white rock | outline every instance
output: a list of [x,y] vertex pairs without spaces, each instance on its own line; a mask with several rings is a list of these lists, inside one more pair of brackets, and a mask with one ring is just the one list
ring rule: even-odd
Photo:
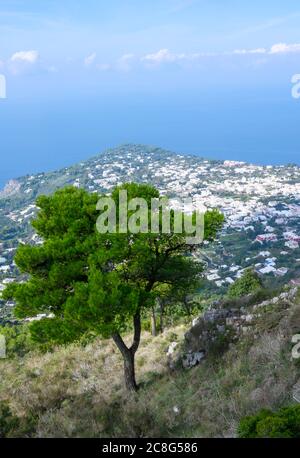
[[169,346],[167,353],[168,356],[172,355],[174,353],[176,346],[177,348],[178,342],[172,342]]

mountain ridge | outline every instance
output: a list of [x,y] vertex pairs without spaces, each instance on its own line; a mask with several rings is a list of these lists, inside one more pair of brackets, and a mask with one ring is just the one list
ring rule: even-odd
[[30,176],[51,175],[54,173],[63,173],[65,170],[78,167],[83,164],[95,161],[104,156],[116,153],[120,149],[126,148],[127,149],[138,148],[145,151],[140,151],[139,154],[148,154],[152,151],[158,151],[163,156],[171,156],[184,157],[198,161],[207,161],[211,163],[218,163],[220,164],[230,162],[247,166],[261,167],[266,168],[270,167],[275,168],[284,168],[295,167],[300,169],[300,165],[292,163],[278,165],[253,163],[246,161],[239,161],[227,159],[215,159],[208,156],[201,156],[196,153],[181,153],[153,145],[134,143],[123,143],[118,146],[106,149],[101,152],[86,159],[67,166],[58,168],[51,171],[42,171],[31,174],[29,173],[16,177],[12,177],[7,181],[2,189],[0,189],[0,198],[6,197],[3,193],[5,187],[11,183],[18,182]]

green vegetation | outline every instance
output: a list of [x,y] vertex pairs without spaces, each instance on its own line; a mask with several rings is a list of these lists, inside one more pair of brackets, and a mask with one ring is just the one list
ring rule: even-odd
[[[41,353],[34,350],[24,356],[0,360],[0,400],[9,401],[10,410],[24,425],[24,429],[10,432],[12,436],[58,437],[236,437],[238,424],[246,416],[255,415],[263,409],[275,412],[290,403],[294,385],[300,377],[300,365],[291,359],[291,345],[292,325],[299,314],[300,307],[298,298],[294,305],[286,305],[284,314],[276,313],[277,308],[283,310],[283,305],[272,308],[256,319],[264,323],[268,316],[274,320],[274,326],[263,328],[256,322],[252,324],[252,330],[230,346],[226,353],[210,355],[197,366],[189,370],[183,369],[180,363],[175,369],[169,370],[166,351],[172,342],[181,342],[190,324],[173,326],[155,337],[143,331],[140,347],[136,357],[136,369],[140,384],[139,394],[130,393],[125,390],[119,376],[122,365],[122,358],[111,339],[105,340],[98,338],[84,346],[77,343],[57,347],[51,352]],[[130,340],[130,333],[126,333],[123,338],[127,344]]]
[[[187,246],[180,235],[172,233],[163,237],[151,234],[121,235],[96,233],[98,192],[112,192],[111,183],[127,181],[126,161],[133,170],[132,178],[139,183],[142,177],[166,193],[174,196],[173,178],[156,174],[157,170],[179,160],[161,151],[136,146],[127,158],[128,146],[58,172],[20,178],[20,192],[0,198],[0,239],[8,271],[0,273],[1,280],[15,278],[18,284],[9,284],[3,298],[17,300],[16,314],[21,319],[43,314],[43,319],[22,325],[10,316],[15,307],[0,300],[0,323],[11,323],[0,329],[6,339],[7,359],[0,359],[0,437],[237,437],[299,437],[299,406],[288,407],[300,378],[300,362],[291,358],[292,336],[300,330],[300,299],[279,298],[283,286],[300,273],[300,249],[286,252],[282,230],[275,217],[268,220],[279,240],[273,245],[254,243],[255,237],[265,231],[265,225],[256,220],[250,230],[229,227],[214,241],[224,219],[216,210],[206,215],[205,245],[198,252]],[[211,313],[224,308],[229,317],[217,326],[212,342],[200,363],[188,369],[182,364],[188,351],[185,337],[190,330],[192,321],[209,308]],[[215,282],[204,280],[204,270],[218,271],[221,279],[234,278],[246,268],[255,265],[258,271],[269,261],[267,256],[277,257],[276,264],[290,268],[285,276],[264,275],[264,284],[251,268],[229,288],[227,280],[217,289]],[[129,184],[113,190],[114,199],[119,189],[128,189],[129,198],[159,196],[152,186]],[[215,184],[224,182],[223,164],[210,162],[207,166],[208,179]],[[290,203],[299,204],[293,197],[281,196],[273,210],[288,210]],[[185,169],[191,171],[204,164],[193,157],[184,157]],[[220,195],[247,201],[249,196],[232,194],[229,190]],[[298,231],[298,219],[289,217],[286,224],[293,230]],[[278,168],[273,174],[285,177],[290,169]],[[125,366],[126,390],[119,375]],[[20,241],[26,244],[20,246],[15,259],[18,267],[13,264],[16,248]],[[137,387],[135,373],[139,381],[139,393],[134,393]],[[233,168],[227,174],[234,178],[235,172]],[[35,232],[45,241],[42,246]],[[257,171],[254,175],[258,177],[266,172]],[[199,192],[204,185],[199,177]],[[35,217],[32,228],[28,222]]]
[[[270,256],[276,258],[276,267],[286,267],[289,271],[284,275],[264,274],[264,283],[267,288],[272,289],[282,287],[291,280],[300,277],[300,248],[291,250],[286,247],[283,235],[287,224],[291,232],[299,233],[299,219],[296,214],[292,217],[298,204],[297,195],[277,195],[276,182],[298,182],[299,170],[293,166],[275,167],[271,170],[262,167],[252,171],[250,175],[224,166],[223,161],[213,161],[193,156],[179,156],[163,149],[142,145],[122,145],[86,161],[52,172],[20,177],[11,185],[11,193],[0,193],[0,242],[2,254],[6,259],[5,267],[8,271],[0,271],[0,291],[3,280],[15,278],[18,282],[26,279],[19,271],[13,263],[15,251],[20,242],[32,244],[39,242],[30,223],[37,210],[34,205],[38,196],[49,195],[66,186],[77,186],[90,192],[109,193],[114,183],[125,183],[128,179],[128,172],[132,181],[139,183],[146,182],[150,183],[170,197],[178,197],[175,184],[177,175],[184,191],[190,179],[181,181],[180,176],[192,177],[196,173],[192,191],[199,194],[204,182],[207,189],[218,195],[221,200],[227,195],[236,202],[245,201],[245,208],[253,199],[257,200],[259,213],[264,214],[271,199],[278,203],[273,208],[278,211],[288,211],[291,215],[283,226],[276,223],[276,214],[272,218],[268,211],[265,216],[278,239],[277,243],[253,243],[256,236],[265,232],[265,221],[256,220],[250,223],[251,229],[236,228],[230,225],[222,231],[216,242],[203,247],[199,259],[205,258],[208,269],[214,269],[225,264],[226,268],[219,269],[218,274],[224,282],[219,288],[214,281],[204,280],[200,293],[207,292],[208,296],[226,294],[228,285],[227,278],[235,279],[236,273],[231,270],[232,265],[241,270],[256,264],[258,271],[266,265],[266,258],[259,253],[266,250],[270,252]],[[259,189],[257,195],[249,196],[245,189],[241,194],[235,189],[223,189],[224,176],[230,180],[248,179],[274,179],[274,188],[270,189],[270,195],[260,195]],[[0,298],[0,324],[17,322],[12,316],[12,307]],[[169,173],[170,169],[176,170],[175,175]],[[227,207],[226,200],[221,206]]]
[[5,438],[19,426],[19,422],[18,418],[14,417],[11,412],[9,407],[6,403],[2,402],[0,402],[0,438]]
[[18,325],[12,326],[6,325],[8,326],[0,326],[0,335],[4,335],[6,342],[6,355],[9,357],[20,357],[37,347],[34,343],[31,338],[28,325]]
[[239,437],[244,438],[300,438],[300,405],[283,408],[275,413],[269,410],[262,410],[257,414],[253,416],[248,416],[241,420],[238,430]]
[[261,280],[257,273],[250,269],[246,269],[242,276],[238,279],[229,287],[228,294],[229,298],[240,298],[247,295],[257,293],[261,289],[263,285]]
[[[33,322],[30,326],[32,339],[45,345],[56,343],[66,344],[78,340],[84,335],[90,333],[113,339],[124,359],[124,372],[126,385],[129,390],[137,390],[135,375],[135,355],[139,347],[141,334],[141,317],[145,310],[153,311],[155,300],[162,294],[172,296],[183,290],[187,291],[196,289],[203,266],[190,256],[194,246],[185,242],[186,233],[176,234],[172,223],[170,233],[109,233],[101,234],[96,229],[96,223],[99,216],[96,207],[99,196],[73,187],[69,187],[58,191],[52,197],[40,196],[37,201],[39,212],[32,225],[44,242],[41,246],[24,245],[20,246],[15,257],[16,264],[23,274],[28,274],[29,278],[26,282],[9,284],[3,294],[4,300],[12,299],[16,301],[15,313],[18,318],[35,316],[39,313],[48,314],[46,318]],[[117,210],[119,202],[119,190],[127,190],[128,201],[134,198],[142,198],[146,200],[150,213],[151,199],[160,197],[158,191],[150,186],[131,183],[115,189],[112,194]],[[210,211],[205,214],[205,240],[212,241],[222,226],[223,217],[218,211]],[[127,346],[120,335],[131,328],[133,333],[132,345]],[[133,216],[133,211],[128,211],[128,218]],[[160,212],[160,225],[163,217]]]

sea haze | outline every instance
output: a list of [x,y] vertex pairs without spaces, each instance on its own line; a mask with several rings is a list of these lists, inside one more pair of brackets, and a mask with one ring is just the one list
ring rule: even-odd
[[237,160],[265,164],[273,164],[300,163],[300,143],[299,128],[300,102],[292,99],[289,85],[282,87],[262,89],[229,87],[221,89],[211,87],[204,90],[179,93],[172,91],[158,94],[130,93],[94,97],[89,93],[82,93],[75,97],[62,94],[59,98],[53,98],[44,94],[40,98],[20,97],[9,97],[5,100],[0,100],[1,157],[0,184],[1,189],[9,179],[28,174],[52,170],[69,165],[88,158],[106,149],[124,143],[140,143],[154,145],[181,153],[191,153],[211,158]]

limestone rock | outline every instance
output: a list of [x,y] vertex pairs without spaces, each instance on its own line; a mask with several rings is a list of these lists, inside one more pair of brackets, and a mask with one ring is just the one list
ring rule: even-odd
[[182,362],[184,368],[190,368],[195,366],[200,363],[203,358],[205,357],[205,353],[203,352],[196,352],[192,353],[193,352],[186,354],[183,359]]

